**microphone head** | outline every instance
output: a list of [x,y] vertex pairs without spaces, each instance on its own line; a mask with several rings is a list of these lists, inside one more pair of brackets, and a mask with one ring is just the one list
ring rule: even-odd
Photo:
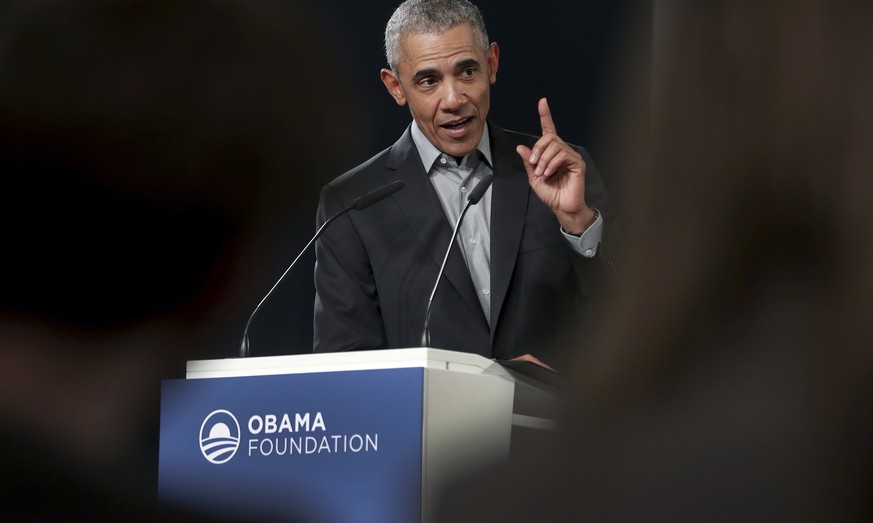
[[404,184],[403,180],[397,180],[363,195],[355,199],[349,207],[356,210],[361,210],[380,201],[403,188]]
[[472,205],[476,205],[485,193],[493,180],[493,174],[489,174],[483,178],[470,193],[467,198],[468,202]]

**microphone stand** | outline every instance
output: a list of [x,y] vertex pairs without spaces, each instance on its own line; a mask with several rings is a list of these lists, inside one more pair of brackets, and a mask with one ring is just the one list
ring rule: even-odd
[[429,321],[431,314],[434,297],[446,266],[447,260],[458,233],[460,225],[466,213],[471,206],[478,203],[490,185],[493,179],[493,174],[489,174],[480,181],[468,196],[467,201],[463,209],[454,226],[453,232],[431,293],[427,305],[423,330],[421,338],[421,346],[426,347],[430,346],[430,338]]
[[253,319],[262,306],[310,246],[321,236],[328,226],[338,218],[352,210],[361,210],[372,205],[403,188],[405,182],[398,180],[356,198],[349,206],[327,219],[319,228],[315,234],[262,299],[248,318],[243,334],[240,350],[240,357],[248,357],[250,353],[250,346],[248,332]]

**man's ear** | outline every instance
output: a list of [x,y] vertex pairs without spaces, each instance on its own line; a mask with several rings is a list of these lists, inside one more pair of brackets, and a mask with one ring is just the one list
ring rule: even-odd
[[406,105],[407,101],[397,73],[390,69],[384,68],[380,72],[380,76],[383,83],[388,91],[395,100],[398,105],[402,106]]
[[499,63],[499,55],[500,53],[499,48],[496,42],[493,42],[489,47],[486,59],[489,69],[489,81],[491,85],[496,83],[497,72]]

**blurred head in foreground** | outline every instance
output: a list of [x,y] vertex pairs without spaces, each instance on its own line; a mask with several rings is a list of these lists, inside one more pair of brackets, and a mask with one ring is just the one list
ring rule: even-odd
[[[280,221],[294,218],[297,201],[316,200],[318,188],[337,168],[338,155],[327,146],[341,140],[336,120],[348,109],[332,88],[340,83],[322,54],[328,50],[322,37],[315,46],[303,14],[288,1],[247,2],[232,0],[122,1],[98,2],[8,2],[0,10],[0,170],[3,174],[3,290],[0,300],[0,421],[3,438],[50,450],[69,461],[83,478],[130,466],[125,460],[143,433],[153,432],[160,379],[184,369],[184,361],[199,354],[216,333],[226,333],[228,317],[242,322],[256,300],[246,289],[267,289],[256,268],[264,266],[264,240]],[[319,79],[317,93],[311,89],[313,77]],[[308,224],[312,210],[302,211]],[[331,103],[315,103],[314,95]]]
[[873,5],[861,2],[785,1],[762,4],[722,1],[656,3],[652,130],[641,129],[638,147],[649,148],[648,160],[636,170],[625,209],[627,239],[619,288],[595,351],[579,363],[579,390],[554,450],[536,449],[536,456],[487,485],[501,500],[487,497],[447,509],[448,521],[568,521],[587,517],[594,521],[850,521],[871,519],[873,494],[873,270],[873,160],[868,152],[873,136]]

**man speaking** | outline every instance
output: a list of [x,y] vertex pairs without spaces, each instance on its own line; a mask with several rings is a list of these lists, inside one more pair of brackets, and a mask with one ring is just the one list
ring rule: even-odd
[[[591,329],[591,313],[598,305],[596,289],[609,272],[601,247],[611,216],[603,183],[586,150],[567,144],[558,135],[546,99],[538,101],[541,137],[506,131],[489,120],[490,88],[496,83],[500,53],[497,43],[490,43],[479,8],[465,0],[407,0],[396,9],[385,28],[387,69],[381,69],[381,80],[399,106],[408,106],[414,120],[395,144],[329,183],[322,192],[318,213],[319,225],[351,203],[357,197],[399,179],[405,188],[375,205],[337,220],[316,244],[314,335],[314,352],[321,352],[421,346],[430,297],[445,257],[445,271],[434,296],[427,329],[430,346],[479,354],[497,360],[522,359],[557,368],[566,361]],[[481,200],[466,210],[453,243],[453,229],[469,202],[467,197],[480,183],[494,178]]]

